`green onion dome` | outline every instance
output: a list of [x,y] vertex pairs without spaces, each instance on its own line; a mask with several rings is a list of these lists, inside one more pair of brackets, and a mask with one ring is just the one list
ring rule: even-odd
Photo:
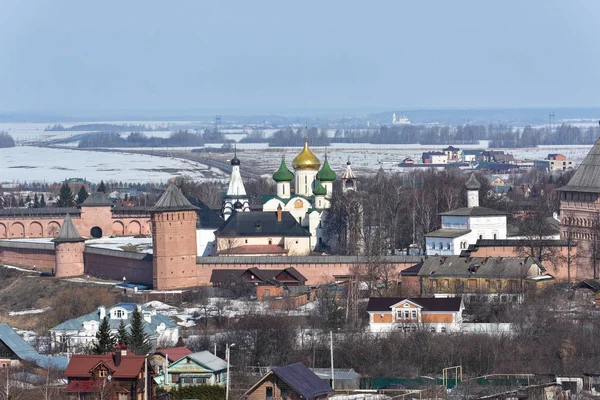
[[325,196],[327,193],[327,191],[320,181],[317,181],[317,183],[314,189],[313,190],[313,194],[316,195]]
[[273,179],[277,182],[284,182],[291,181],[295,178],[294,177],[293,173],[288,169],[285,163],[285,159],[282,157],[281,163],[279,168],[273,175]]
[[320,181],[329,182],[335,181],[336,177],[336,173],[330,167],[328,162],[327,155],[325,155],[325,157],[323,165],[320,171],[318,172],[317,177]]

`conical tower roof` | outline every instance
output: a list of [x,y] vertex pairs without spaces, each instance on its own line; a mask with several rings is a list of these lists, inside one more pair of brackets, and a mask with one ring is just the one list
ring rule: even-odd
[[295,157],[292,163],[292,167],[296,170],[318,170],[320,166],[320,161],[311,151],[308,146],[308,137],[305,141],[303,150]]
[[282,157],[281,163],[279,168],[273,175],[273,177],[274,181],[279,182],[284,182],[291,181],[295,178],[294,177],[293,173],[287,168],[284,157]]
[[185,197],[177,187],[174,183],[170,183],[166,190],[157,202],[155,206],[150,209],[151,212],[176,211],[181,211],[196,210],[199,208],[192,205]]
[[318,179],[317,182],[317,183],[314,189],[313,190],[313,194],[316,195],[324,196],[327,194],[327,190],[325,188]]
[[85,206],[92,206],[96,207],[103,206],[111,207],[115,204],[111,201],[105,193],[101,192],[94,192],[80,205]]
[[477,180],[474,174],[471,174],[470,178],[469,179],[466,183],[465,186],[467,190],[479,190],[481,187],[481,185]]
[[329,165],[327,155],[325,155],[325,157],[323,165],[320,171],[318,172],[317,177],[320,181],[331,182],[331,181],[335,181],[336,177],[336,173],[333,171]]
[[567,185],[556,190],[563,191],[576,191],[592,193],[600,193],[600,138],[594,145],[587,155],[578,167],[575,173],[570,180]]
[[75,227],[69,214],[66,214],[64,221],[58,234],[52,241],[56,243],[69,242],[82,242],[86,240],[81,236],[76,227]]

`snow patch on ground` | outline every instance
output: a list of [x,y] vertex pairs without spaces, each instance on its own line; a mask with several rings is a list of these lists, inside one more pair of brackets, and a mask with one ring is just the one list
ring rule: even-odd
[[41,274],[40,273],[40,272],[29,269],[8,265],[0,264],[0,266],[11,269],[17,270],[22,272],[33,273],[37,275]]
[[155,300],[144,304],[144,307],[148,307],[153,308],[156,310],[170,310],[175,308],[175,307],[160,301]]
[[42,309],[34,309],[19,311],[11,311],[8,313],[10,317],[11,316],[27,315],[32,314],[40,314],[50,309],[50,307],[46,307]]
[[175,176],[189,176],[193,179],[201,181],[212,175],[208,166],[193,161],[164,157],[155,157],[150,155],[115,152],[86,151],[65,149],[24,146],[0,149],[0,157],[3,161],[0,165],[0,175],[4,182],[23,181],[32,181],[33,176],[35,181],[59,182],[72,177],[84,177],[91,181],[119,181],[128,183],[141,182],[164,182]]
[[86,283],[102,285],[115,285],[121,282],[112,282],[102,281],[92,280],[81,278],[69,278],[67,279],[63,279],[61,280],[70,282],[79,283]]

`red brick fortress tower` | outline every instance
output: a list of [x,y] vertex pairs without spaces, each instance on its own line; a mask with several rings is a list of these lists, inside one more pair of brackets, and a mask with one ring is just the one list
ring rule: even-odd
[[67,214],[57,236],[53,239],[55,250],[55,276],[59,278],[84,275],[84,255],[85,239],[81,237],[76,227],[75,227],[69,214]]
[[171,183],[151,211],[153,251],[153,287],[159,290],[197,286],[196,267],[197,248],[196,233],[197,207],[192,205],[175,185]]

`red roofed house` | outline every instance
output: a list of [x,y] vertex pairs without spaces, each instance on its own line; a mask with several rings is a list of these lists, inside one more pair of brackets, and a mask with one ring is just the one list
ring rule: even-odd
[[[63,375],[69,380],[65,392],[81,400],[101,398],[112,400],[140,400],[144,399],[145,365],[145,356],[138,356],[124,349],[117,349],[113,354],[95,355],[73,355]],[[151,386],[148,389],[148,399],[154,399]],[[151,385],[151,379],[148,384]]]
[[154,354],[150,357],[149,362],[153,369],[153,372],[157,374],[161,374],[164,372],[165,364],[168,366],[172,363],[182,358],[187,355],[194,353],[186,347],[182,346],[183,347],[177,347],[157,349]]

